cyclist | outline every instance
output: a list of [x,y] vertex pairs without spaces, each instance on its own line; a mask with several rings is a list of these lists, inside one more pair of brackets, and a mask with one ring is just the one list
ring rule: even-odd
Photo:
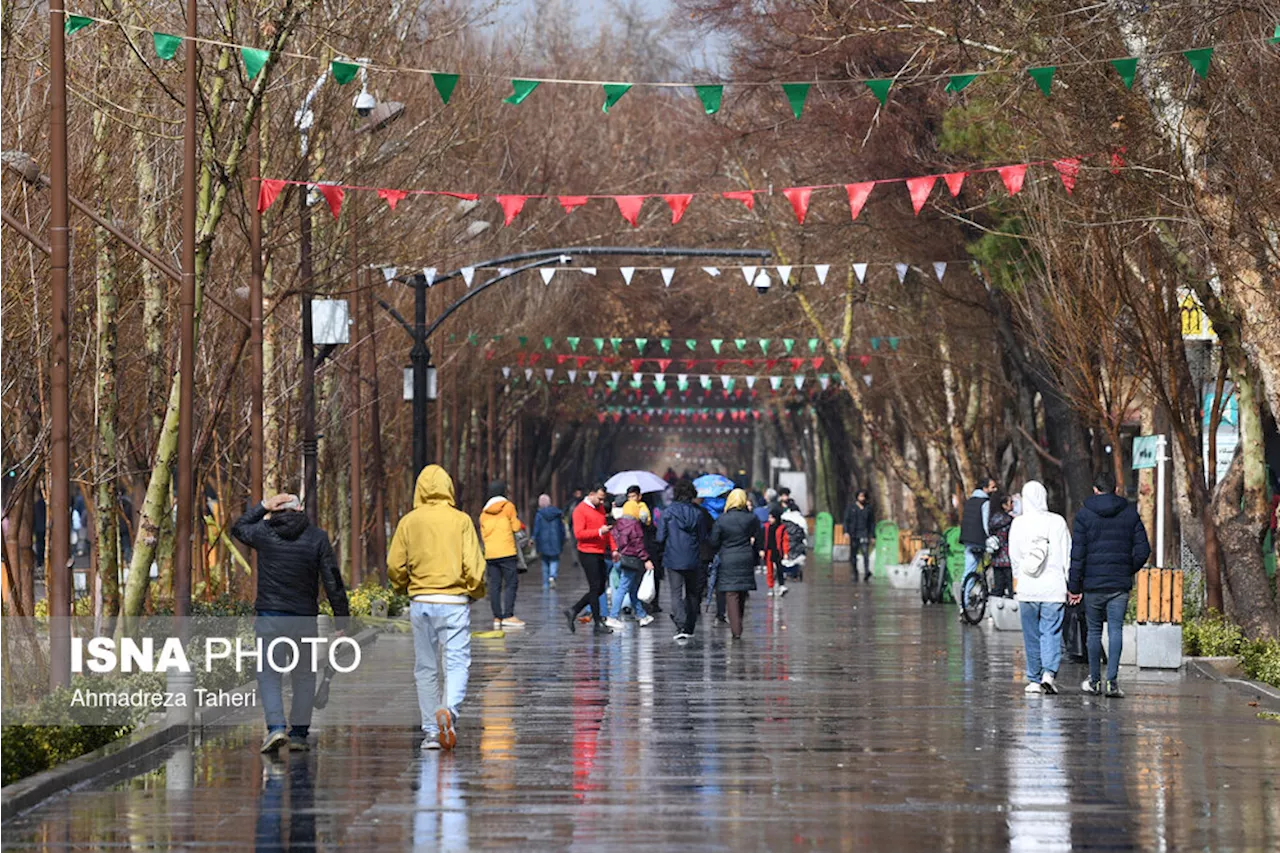
[[[965,560],[965,568],[960,589],[965,591],[969,577],[977,571],[985,553],[989,529],[990,504],[989,495],[998,489],[994,479],[988,476],[984,488],[975,489],[963,506],[960,534],[960,542],[964,548]],[[960,620],[964,621],[964,596],[960,595],[957,601]]]

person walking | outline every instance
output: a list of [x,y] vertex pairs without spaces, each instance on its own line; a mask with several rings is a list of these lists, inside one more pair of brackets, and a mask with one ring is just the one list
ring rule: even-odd
[[658,523],[657,540],[662,545],[664,566],[668,573],[672,611],[671,618],[676,627],[675,641],[679,642],[691,639],[695,630],[706,578],[701,549],[710,532],[704,511],[693,503],[697,492],[690,480],[678,480],[673,487],[673,501],[662,513]]
[[780,504],[774,504],[769,510],[769,518],[763,529],[764,543],[764,557],[768,595],[780,598],[789,591],[785,583],[782,562],[788,552],[788,540],[786,527],[782,522],[783,509]]
[[347,626],[349,603],[334,550],[326,533],[310,522],[297,495],[278,494],[250,508],[232,525],[232,536],[257,551],[258,573],[255,606],[255,631],[267,655],[273,642],[281,640],[287,651],[277,651],[272,658],[282,669],[287,662],[289,643],[302,650],[290,674],[292,695],[287,734],[283,694],[283,674],[264,660],[256,677],[268,731],[261,745],[262,753],[274,753],[284,746],[295,751],[306,750],[316,688],[316,675],[303,640],[317,637],[318,594],[321,583],[334,615],[335,632],[340,636]]
[[717,576],[717,593],[724,593],[726,612],[732,638],[736,640],[741,638],[745,605],[750,591],[756,589],[755,570],[763,545],[763,534],[758,520],[751,511],[745,490],[735,489],[730,492],[725,504],[725,511],[715,522],[711,530],[710,545],[717,550],[720,560]]
[[1009,552],[1014,574],[1017,579],[1017,592],[1025,649],[1027,684],[1024,692],[1030,694],[1057,694],[1056,677],[1062,654],[1062,633],[1072,539],[1064,517],[1048,511],[1046,489],[1033,479],[1023,486],[1023,513],[1012,521],[1009,534]]
[[[1115,476],[1109,471],[1101,471],[1093,480],[1094,495],[1085,500],[1073,523],[1068,588],[1072,605],[1083,601],[1087,625],[1087,647],[1090,677],[1081,686],[1085,692],[1123,699],[1124,694],[1118,684],[1118,668],[1123,646],[1122,629],[1135,574],[1144,566],[1151,555],[1151,549],[1145,528],[1135,506],[1117,494]],[[1108,625],[1108,659],[1105,685],[1101,679],[1102,624]]]
[[638,514],[644,505],[638,501],[629,501],[624,505],[622,516],[615,522],[612,532],[615,545],[615,560],[619,565],[619,584],[614,594],[610,614],[605,623],[615,631],[621,631],[624,626],[620,618],[624,600],[630,595],[634,614],[640,627],[646,627],[654,622],[654,617],[648,614],[638,594],[641,581],[645,572],[653,572],[654,565],[646,545],[643,525]]
[[[960,589],[965,590],[970,576],[975,574],[986,550],[986,545],[989,534],[989,518],[990,512],[989,489],[994,490],[993,481],[988,477],[986,488],[976,488],[963,505],[962,511],[959,540],[964,549],[964,573]],[[962,622],[964,618],[963,610],[964,597],[960,596],[957,600]]]
[[991,562],[994,584],[990,594],[1007,598],[1013,596],[1012,571],[1009,550],[1009,533],[1014,517],[1012,513],[1013,499],[1010,495],[998,493],[991,498],[994,508],[989,517],[988,523],[990,532],[989,543],[996,545],[991,554]]
[[604,484],[596,484],[575,509],[571,520],[580,560],[588,583],[588,590],[575,604],[564,611],[571,632],[576,632],[576,620],[579,613],[591,605],[595,634],[610,634],[614,632],[605,624],[604,609],[601,604],[606,585],[607,575],[605,555],[614,551],[614,544],[610,530],[611,524],[609,509],[606,505],[607,493]]
[[875,519],[874,507],[870,504],[868,490],[862,489],[857,492],[855,501],[847,508],[843,518],[844,532],[850,537],[851,553],[851,579],[856,580],[858,576],[857,556],[861,554],[864,571],[864,579],[869,581],[871,577],[870,547],[874,537]]
[[533,525],[533,539],[542,564],[544,585],[552,589],[556,589],[559,564],[564,547],[566,537],[563,512],[553,505],[549,495],[543,494],[538,498],[539,506]]
[[388,580],[394,590],[411,598],[409,614],[414,646],[414,673],[424,739],[422,750],[455,747],[458,710],[465,698],[470,668],[470,602],[485,597],[485,559],[472,521],[456,507],[453,479],[438,465],[429,465],[417,476],[413,509],[399,521],[387,554]]
[[523,630],[526,622],[514,616],[520,566],[515,534],[525,528],[518,518],[515,507],[504,495],[506,488],[506,481],[496,480],[489,484],[487,500],[478,520],[487,563],[488,583],[494,630]]

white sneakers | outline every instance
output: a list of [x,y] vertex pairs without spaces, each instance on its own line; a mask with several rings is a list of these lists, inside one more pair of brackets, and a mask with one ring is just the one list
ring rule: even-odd
[[1056,695],[1058,692],[1055,682],[1055,677],[1053,673],[1045,672],[1042,677],[1041,684],[1042,692],[1049,695]]
[[640,619],[638,623],[640,627],[646,627],[651,624],[655,621],[655,617],[651,615],[647,615],[641,619]]
[[493,631],[501,631],[503,628],[503,624],[501,619],[496,619],[496,617],[493,621]]
[[610,617],[605,620],[605,624],[616,632],[620,632],[624,630],[624,623],[618,619]]
[[688,640],[693,636],[690,634],[682,631],[674,635],[673,640],[677,642],[683,642]]
[[1031,682],[1025,686],[1024,692],[1029,695],[1039,695],[1044,692],[1041,683]]
[[784,584],[778,586],[776,594],[778,598],[779,597],[785,596],[789,590],[787,586]]
[[526,628],[526,623],[522,620],[516,617],[511,617],[506,619],[501,620],[501,625],[504,630],[522,630]]

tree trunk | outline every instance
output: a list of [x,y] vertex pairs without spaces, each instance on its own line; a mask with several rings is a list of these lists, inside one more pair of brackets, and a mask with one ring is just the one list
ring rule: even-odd
[[[116,259],[113,238],[103,227],[95,228],[96,257],[96,310],[97,362],[94,402],[96,425],[94,461],[96,544],[95,549],[98,581],[101,585],[103,624],[110,626],[119,611],[118,564],[117,474],[118,470],[117,443],[117,318],[118,308]],[[100,182],[105,180],[108,166],[105,140],[107,119],[100,111],[94,115],[94,135],[96,144],[95,171]],[[109,220],[112,214],[108,196],[104,191],[99,198],[99,211]],[[98,587],[93,583],[91,593]]]

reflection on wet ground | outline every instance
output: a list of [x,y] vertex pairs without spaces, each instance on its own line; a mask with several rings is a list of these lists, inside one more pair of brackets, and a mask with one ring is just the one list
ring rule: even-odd
[[[3,824],[4,847],[275,850],[405,848],[429,850],[522,849],[842,850],[1275,849],[1280,846],[1280,726],[1259,719],[1246,700],[1209,682],[1169,674],[1122,673],[1130,698],[1112,702],[1079,695],[1080,666],[1067,665],[1060,678],[1068,691],[1057,697],[1023,697],[1020,636],[960,627],[952,609],[923,608],[915,596],[849,581],[848,566],[816,567],[779,602],[753,597],[742,642],[704,624],[688,647],[675,646],[664,614],[654,626],[607,638],[565,632],[557,608],[578,596],[571,583],[551,592],[525,582],[517,608],[530,630],[475,643],[471,687],[454,754],[419,753],[408,637],[383,636],[355,674],[334,682],[332,705],[317,716],[318,748],[273,762],[256,754],[261,720],[210,730],[136,768],[61,797]],[[484,604],[472,610],[478,627],[487,627]]]

